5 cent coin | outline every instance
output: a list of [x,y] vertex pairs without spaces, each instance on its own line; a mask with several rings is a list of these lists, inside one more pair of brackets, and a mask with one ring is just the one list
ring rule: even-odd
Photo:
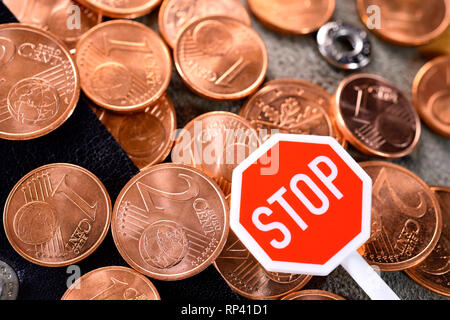
[[419,284],[433,291],[443,295],[450,296],[450,188],[436,187],[431,187],[439,202],[442,211],[443,221],[443,226],[440,238],[436,246],[429,256],[420,264],[417,266],[406,270],[406,273]]
[[84,92],[94,103],[104,108],[118,112],[133,112],[140,111],[156,103],[166,91],[171,78],[172,66],[169,50],[158,35],[148,27],[140,23],[126,20],[112,20],[98,25],[85,33],[77,44],[76,53],[76,62],[80,70],[81,86]]
[[0,138],[11,140],[26,140],[40,137],[54,130],[64,123],[73,112],[79,99],[80,87],[77,69],[66,46],[49,33],[37,28],[20,24],[2,24],[0,28]]
[[132,269],[118,266],[110,266],[94,270],[84,275],[72,284],[60,300],[161,300],[158,291],[150,280]]
[[7,198],[4,210],[3,221],[6,235],[13,248],[24,258],[36,264],[51,267],[59,267],[73,264],[79,262],[94,252],[104,239],[109,229],[111,217],[111,201],[106,189],[99,179],[86,169],[71,164],[58,163],[42,166],[32,171],[23,177],[14,187]]
[[268,66],[268,56],[264,42],[254,30],[245,24],[230,17],[216,16],[197,19],[186,27],[179,35],[174,51],[175,64],[179,74],[190,89],[201,96],[215,100],[239,100],[255,92],[265,78]]
[[178,280],[187,278],[199,273],[212,264],[223,248],[228,235],[229,228],[228,205],[222,192],[215,182],[207,176],[196,169],[181,165],[171,164],[159,164],[151,167],[143,171],[130,180],[120,193],[115,204],[112,221],[112,234],[117,248],[124,259],[136,270],[150,277],[161,280]]
[[418,265],[433,251],[441,234],[442,226],[442,218],[440,206],[436,198],[426,183],[410,171],[400,166],[387,162],[372,161],[360,163],[362,167],[372,179],[373,183],[372,194],[372,210],[371,233],[370,239],[363,246],[362,253],[364,258],[371,264],[377,265],[383,271],[401,271]]

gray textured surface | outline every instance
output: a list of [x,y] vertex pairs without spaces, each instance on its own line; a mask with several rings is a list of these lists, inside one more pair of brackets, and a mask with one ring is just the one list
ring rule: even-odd
[[[266,81],[281,78],[294,78],[303,79],[321,86],[332,94],[340,82],[349,72],[338,70],[330,66],[320,55],[317,48],[314,35],[301,37],[280,35],[265,28],[252,17],[252,25],[261,36],[266,44],[269,55],[269,68]],[[411,85],[416,73],[425,61],[414,48],[404,48],[388,44],[369,34],[373,45],[372,62],[361,71],[378,74],[392,81],[411,98]],[[417,174],[428,184],[450,186],[450,140],[439,136],[422,124],[423,133],[419,145],[411,156],[394,161],[408,168]],[[238,113],[243,102],[221,103],[206,100],[197,96],[187,89],[174,69],[172,80],[168,93],[172,99],[177,110],[178,126],[182,127],[193,118],[207,111],[224,110]],[[369,299],[343,269],[339,267],[327,277],[314,277],[306,288],[328,290],[341,295],[349,299]],[[403,272],[382,273],[383,278],[402,299],[446,299],[445,297],[434,293],[418,285]],[[355,0],[337,0],[337,6],[333,19],[350,22],[363,28],[356,9]],[[150,26],[157,31],[157,11],[139,20]],[[357,160],[370,159],[352,150]]]

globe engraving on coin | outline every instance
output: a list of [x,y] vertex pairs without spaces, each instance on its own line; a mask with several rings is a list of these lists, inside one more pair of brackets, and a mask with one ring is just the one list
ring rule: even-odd
[[98,178],[84,168],[69,164],[50,164],[36,169],[24,176],[15,186],[10,193],[6,202],[3,219],[6,236],[14,249],[24,258],[36,264],[52,267],[66,266],[80,261],[89,255],[98,247],[105,237],[109,229],[111,214],[111,204],[109,196],[105,188]]
[[132,269],[118,266],[110,266],[94,270],[84,275],[72,284],[60,300],[161,300],[158,291],[150,280]]
[[78,73],[70,54],[62,43],[57,40],[53,35],[34,27],[18,24],[5,24],[0,27],[0,76],[2,80],[0,88],[0,138],[12,140],[26,140],[36,138],[46,134],[54,130],[64,123],[71,115],[78,101],[80,91]]
[[219,254],[225,243],[229,228],[228,205],[222,192],[214,181],[196,169],[181,165],[171,164],[159,164],[146,169],[132,179],[122,190],[115,203],[112,221],[112,234],[117,248],[124,259],[136,270],[150,277],[161,280],[178,280],[190,277],[200,272],[210,265]]

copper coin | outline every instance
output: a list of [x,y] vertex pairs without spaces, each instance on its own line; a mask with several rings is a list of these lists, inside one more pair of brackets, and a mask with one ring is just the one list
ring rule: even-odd
[[268,55],[263,41],[255,31],[243,23],[230,17],[216,16],[197,19],[180,32],[174,51],[174,57],[177,70],[188,87],[201,96],[215,100],[236,100],[241,99],[255,92],[264,79],[268,68]]
[[0,138],[12,140],[25,140],[40,137],[56,129],[68,119],[75,109],[80,94],[79,78],[76,66],[65,46],[50,33],[33,27],[20,24],[2,24],[0,28]]
[[80,70],[81,86],[86,95],[97,105],[110,110],[120,112],[131,112],[143,110],[149,106],[155,104],[165,92],[170,82],[172,67],[170,53],[160,37],[148,27],[140,23],[126,20],[112,20],[98,25],[85,33],[77,44],[76,63]]
[[330,19],[333,14],[335,7],[335,0],[302,0],[298,1],[282,0],[247,0],[250,9],[255,16],[262,24],[271,29],[281,33],[294,34],[302,35],[311,33],[317,30]]
[[431,187],[440,204],[443,220],[443,226],[440,238],[436,246],[429,256],[419,265],[410,269],[407,269],[406,272],[409,276],[421,285],[431,290],[443,295],[450,296],[450,188],[436,187]]
[[323,136],[332,136],[345,145],[345,141],[338,131],[334,127],[330,114],[331,108],[332,96],[320,87],[311,83],[305,81],[294,79],[277,79],[269,82],[249,99],[241,110],[240,115],[248,120],[258,131],[262,140],[266,140],[271,134],[276,132],[296,134],[318,135]]
[[436,132],[445,137],[450,138],[450,55],[436,58],[426,64],[420,69],[415,78],[413,84],[413,101],[416,109],[424,122],[432,129]]
[[421,128],[420,119],[412,105],[403,93],[387,80],[379,76],[370,74],[355,74],[344,79],[337,89],[332,109],[332,114],[338,128],[350,143],[364,153],[386,158],[398,158],[410,154],[420,140]]
[[158,101],[155,105],[147,108],[141,112],[130,114],[120,114],[96,107],[91,104],[91,107],[97,115],[100,120],[110,132],[139,169],[143,169],[154,164],[164,161],[170,152],[173,142],[172,135],[176,128],[176,114],[172,102],[166,93]]
[[345,300],[344,298],[340,296],[330,292],[321,290],[302,290],[304,291],[295,292],[288,295],[282,298],[281,300]]
[[115,266],[110,266],[94,270],[84,275],[72,284],[60,300],[160,300],[159,293],[153,284],[149,279],[130,268]]
[[70,49],[74,49],[78,40],[80,39],[81,35],[94,26],[102,21],[102,16],[71,0],[3,0],[5,4],[21,23],[41,28],[52,33],[67,45]]
[[178,34],[184,27],[188,25],[190,21],[199,18],[210,16],[220,15],[233,17],[249,26],[251,25],[251,21],[247,11],[239,0],[217,0],[213,1],[209,0],[164,0],[159,11],[159,29],[166,42],[173,48],[175,45]]
[[421,263],[432,251],[436,245],[442,230],[442,217],[439,203],[427,184],[413,173],[405,168],[388,162],[380,162],[375,161],[359,163],[372,179],[373,183],[372,194],[372,208],[371,237],[363,246],[363,257],[371,264],[377,265],[383,271],[401,271]]
[[[385,40],[399,45],[414,46],[422,45],[432,40],[445,31],[450,21],[450,2],[446,0],[422,1],[424,0],[357,0],[358,11],[362,20],[370,30]],[[379,26],[375,23],[378,18],[380,23]],[[378,8],[375,10],[370,8]]]
[[425,57],[432,58],[442,55],[450,55],[450,25],[442,34],[435,39],[429,43],[418,48],[419,50]]
[[213,264],[230,287],[239,294],[247,298],[257,300],[272,300],[277,299],[290,292],[301,289],[313,277],[306,275],[267,272],[250,253],[234,233],[230,231],[226,244],[222,252]]
[[164,280],[178,280],[188,278],[202,271],[212,263],[220,253],[226,241],[229,229],[228,205],[222,192],[215,182],[198,170],[185,166],[173,164],[160,164],[148,168],[130,180],[120,193],[115,204],[112,220],[112,232],[115,244],[123,258],[136,270],[155,279]]
[[113,18],[124,18],[131,19],[146,15],[158,6],[161,2],[161,0],[76,0],[76,1],[93,10],[103,15]]
[[84,259],[97,249],[105,237],[109,229],[111,217],[111,200],[105,187],[97,177],[87,170],[72,164],[57,163],[43,166],[32,171],[23,177],[13,188],[6,201],[3,219],[6,236],[14,249],[24,258],[36,264],[51,267],[59,267],[76,263]]
[[257,133],[248,121],[238,115],[228,112],[209,112],[194,119],[186,125],[177,138],[175,145],[171,154],[172,162],[192,166],[206,173],[218,183],[225,195],[229,195],[231,191],[231,183],[233,170],[246,158],[259,147],[259,139]]

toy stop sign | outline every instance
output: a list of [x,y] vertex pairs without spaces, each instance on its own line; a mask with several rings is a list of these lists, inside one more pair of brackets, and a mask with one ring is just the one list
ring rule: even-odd
[[317,275],[327,275],[339,265],[343,266],[372,299],[399,299],[356,251],[370,237],[372,184],[371,179],[344,149],[332,137],[283,134],[275,134],[236,168],[233,173],[231,201],[231,227],[242,242],[267,271]]

